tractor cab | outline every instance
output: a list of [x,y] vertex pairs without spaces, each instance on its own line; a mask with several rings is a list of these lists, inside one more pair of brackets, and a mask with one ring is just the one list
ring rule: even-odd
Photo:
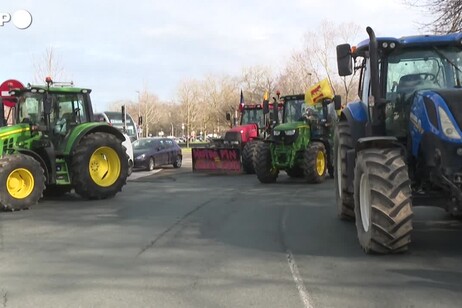
[[30,124],[33,130],[39,131],[53,142],[54,146],[58,148],[70,134],[73,128],[83,123],[91,122],[93,111],[91,105],[89,94],[92,90],[72,87],[72,84],[64,83],[60,83],[46,86],[29,86],[19,89],[15,89],[9,92],[17,99],[16,110],[16,123],[25,123]]

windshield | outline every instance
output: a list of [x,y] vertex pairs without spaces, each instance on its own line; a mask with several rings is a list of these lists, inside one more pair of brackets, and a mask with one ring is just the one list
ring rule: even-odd
[[133,145],[133,149],[146,149],[154,147],[155,141],[154,139],[139,139],[135,141],[134,141],[132,145]]
[[264,126],[264,122],[263,109],[245,109],[242,114],[241,119],[241,125],[252,123],[256,123],[259,127],[263,127]]
[[408,93],[416,90],[438,88],[449,88],[460,87],[460,73],[462,54],[461,50],[456,47],[429,47],[424,49],[409,49],[399,50],[392,54],[388,57],[387,80],[386,87],[387,99],[394,93]]
[[303,99],[299,99],[297,100],[287,100],[284,105],[284,111],[283,122],[286,123],[290,123],[298,121],[301,121],[302,119],[303,114],[305,113],[306,107],[305,101]]
[[37,124],[41,120],[42,114],[42,110],[43,94],[34,93],[26,92],[19,98],[19,102],[18,106],[19,110],[18,115],[19,116],[18,121],[20,123],[24,123]]

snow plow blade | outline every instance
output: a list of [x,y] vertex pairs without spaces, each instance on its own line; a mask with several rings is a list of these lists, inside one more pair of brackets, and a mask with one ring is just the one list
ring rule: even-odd
[[226,173],[239,173],[242,171],[241,166],[241,156],[240,149],[236,148],[192,148],[192,160],[193,172]]

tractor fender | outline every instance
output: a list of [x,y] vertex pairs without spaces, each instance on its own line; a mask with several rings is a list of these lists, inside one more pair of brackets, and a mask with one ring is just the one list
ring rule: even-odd
[[405,145],[401,144],[396,137],[392,136],[376,136],[372,137],[368,137],[360,138],[357,140],[356,147],[356,152],[362,151],[362,150],[370,148],[379,148],[383,149],[388,148],[401,148],[405,153]]
[[125,136],[118,129],[103,122],[91,122],[89,123],[81,124],[73,130],[67,139],[65,143],[65,148],[63,151],[63,155],[70,155],[78,144],[79,144],[82,138],[89,134],[98,132],[102,132],[111,134],[116,136],[121,142],[125,141]]
[[356,143],[357,140],[365,136],[365,128],[367,120],[367,113],[365,109],[364,104],[358,101],[356,102],[352,102],[348,104],[342,112],[340,116],[340,121],[346,121],[349,123],[350,131],[353,143]]
[[37,153],[28,149],[23,148],[19,148],[15,150],[19,153],[33,157],[34,159],[40,163],[40,165],[44,171],[46,179],[46,183],[50,183],[50,181],[52,181],[49,170],[46,163],[42,157]]

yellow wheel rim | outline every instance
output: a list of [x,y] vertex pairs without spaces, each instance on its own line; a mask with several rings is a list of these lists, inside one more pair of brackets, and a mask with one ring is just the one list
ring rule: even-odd
[[99,148],[94,151],[90,158],[89,165],[89,173],[92,180],[98,185],[104,187],[110,186],[116,182],[120,175],[121,171],[121,163],[117,152],[113,149],[109,147],[104,146]]
[[320,151],[319,150],[316,159],[316,170],[319,176],[323,175],[325,170],[325,157],[324,152]]
[[23,199],[29,196],[32,192],[35,184],[33,174],[28,170],[23,168],[19,168],[12,171],[8,176],[6,183],[8,193],[13,197],[17,199]]

